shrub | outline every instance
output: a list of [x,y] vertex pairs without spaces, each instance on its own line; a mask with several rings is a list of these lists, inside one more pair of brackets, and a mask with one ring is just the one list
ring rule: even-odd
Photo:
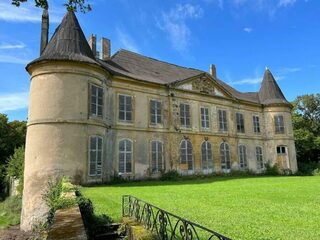
[[315,176],[320,176],[320,168],[317,168],[313,170],[312,175]]
[[277,165],[276,164],[272,165],[271,166],[268,162],[266,165],[265,163],[265,169],[264,173],[265,175],[274,176],[280,175],[281,173]]
[[179,173],[178,174],[177,170],[170,170],[166,172],[164,172],[162,173],[160,179],[160,180],[165,181],[172,181],[179,180],[181,177]]
[[89,239],[94,239],[95,235],[102,230],[103,231],[102,227],[113,222],[112,218],[104,214],[100,215],[95,215],[93,205],[90,199],[86,198],[78,191],[76,192],[77,196],[77,201],[79,205],[80,210]]

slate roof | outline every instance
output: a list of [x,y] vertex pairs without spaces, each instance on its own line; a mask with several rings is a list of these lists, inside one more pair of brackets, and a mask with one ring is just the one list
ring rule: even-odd
[[138,80],[160,84],[171,85],[190,78],[204,75],[209,76],[227,92],[236,99],[247,101],[254,103],[267,105],[270,104],[289,104],[280,89],[269,70],[265,72],[261,88],[259,92],[240,92],[230,86],[221,80],[214,78],[206,72],[196,69],[184,67],[162,61],[125,50],[118,50],[109,60],[105,61],[99,59],[95,57],[88,43],[77,19],[73,11],[68,11],[43,52],[40,57],[36,59],[27,65],[27,69],[32,64],[43,61],[57,61],[59,60],[83,62],[98,65],[105,69],[113,75],[124,76]]
[[272,74],[269,69],[266,69],[265,73],[264,74],[263,80],[261,84],[261,87],[259,91],[259,97],[260,103],[265,105],[274,104],[290,104],[286,99],[283,94],[280,88],[276,82]]
[[77,19],[73,11],[68,11],[64,17],[61,23],[57,28],[54,33],[50,41],[43,52],[40,57],[31,62],[27,66],[27,68],[34,63],[46,60],[65,60],[83,62],[94,64],[98,64],[97,63],[94,56]]

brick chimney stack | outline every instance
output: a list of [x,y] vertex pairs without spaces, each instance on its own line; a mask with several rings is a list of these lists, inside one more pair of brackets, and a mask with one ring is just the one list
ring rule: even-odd
[[210,73],[212,76],[212,77],[216,79],[217,77],[216,68],[214,64],[211,64],[210,67]]
[[44,9],[42,15],[41,32],[40,49],[40,57],[41,55],[45,49],[48,43],[48,39],[49,25],[49,17],[48,10],[46,9]]
[[111,47],[110,40],[106,38],[103,38],[102,36],[101,41],[101,59],[104,60],[108,60],[110,58],[111,52]]
[[90,39],[89,37],[88,43],[92,51],[94,56],[96,57],[97,53],[96,44],[96,36],[95,34],[91,34]]

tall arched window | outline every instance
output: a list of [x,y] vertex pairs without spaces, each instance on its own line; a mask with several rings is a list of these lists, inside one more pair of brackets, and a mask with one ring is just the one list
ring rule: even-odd
[[151,158],[152,172],[158,172],[162,170],[163,170],[163,143],[160,141],[154,140],[156,141],[151,141]]
[[256,148],[256,155],[257,165],[257,169],[263,169],[264,167],[263,158],[262,147],[258,146]]
[[202,160],[202,168],[204,171],[208,171],[212,170],[213,166],[212,155],[212,148],[210,142],[206,141],[204,141],[201,146]]
[[120,141],[119,142],[119,173],[131,173],[132,171],[132,154],[133,156],[132,141],[129,139],[124,139]]
[[223,142],[222,144],[221,142],[220,149],[220,153],[221,165],[221,169],[224,170],[229,170],[231,169],[231,165],[230,154],[229,145],[227,143]]
[[239,168],[242,169],[247,169],[247,158],[246,147],[244,145],[240,145],[239,148]]
[[181,160],[181,164],[187,164],[188,166],[188,170],[193,170],[193,156],[192,145],[190,141],[191,140],[182,140],[181,144],[180,145]]
[[90,136],[90,141],[89,148],[90,146],[89,163],[89,175],[92,176],[100,176],[102,171],[102,158],[103,138],[99,136]]

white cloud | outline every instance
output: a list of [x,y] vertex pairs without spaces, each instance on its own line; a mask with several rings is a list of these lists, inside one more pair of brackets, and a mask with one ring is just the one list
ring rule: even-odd
[[[260,84],[262,82],[263,78],[263,76],[257,76],[257,75],[253,77],[250,77],[234,81],[229,78],[229,80],[228,84],[233,85],[251,85]],[[282,80],[286,77],[285,76],[277,75],[279,76],[274,76],[275,80],[278,81]]]
[[297,1],[295,0],[279,0],[278,5],[280,7],[286,7],[292,5]]
[[29,59],[25,59],[23,58],[17,57],[10,55],[0,54],[0,62],[5,63],[22,64],[26,64],[31,61]]
[[24,109],[28,107],[29,97],[29,92],[21,92],[17,93],[10,93],[0,94],[0,112],[4,112],[13,110]]
[[191,31],[187,24],[187,20],[192,19],[200,19],[203,15],[203,8],[189,4],[183,4],[185,5],[178,4],[175,8],[171,9],[168,13],[162,11],[162,16],[160,20],[158,19],[157,25],[160,29],[168,34],[168,38],[171,43],[173,48],[180,52],[184,52],[188,47],[191,35]]
[[25,44],[21,42],[20,42],[16,44],[8,43],[3,43],[5,42],[1,43],[0,44],[0,49],[20,49],[25,48]]
[[279,74],[286,74],[298,72],[302,70],[301,68],[297,67],[284,67],[280,69],[276,72]]
[[[23,3],[18,7],[11,5],[10,2],[3,3],[4,2],[0,3],[0,21],[13,22],[39,22],[41,21],[42,9],[36,7],[31,3]],[[64,13],[65,12],[53,6],[50,6],[49,13],[49,21],[53,23],[60,23]]]
[[123,30],[118,27],[116,28],[117,36],[118,38],[120,43],[123,47],[125,49],[135,52],[139,52],[139,49],[136,44],[132,37],[127,33],[123,31]]
[[253,29],[249,27],[246,27],[242,30],[248,33],[250,33],[254,30]]

